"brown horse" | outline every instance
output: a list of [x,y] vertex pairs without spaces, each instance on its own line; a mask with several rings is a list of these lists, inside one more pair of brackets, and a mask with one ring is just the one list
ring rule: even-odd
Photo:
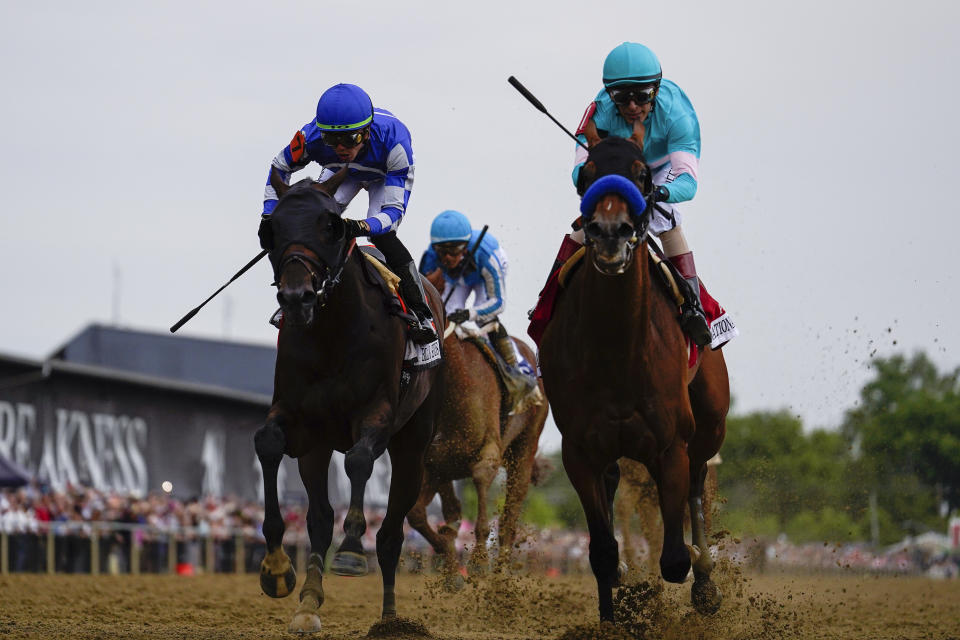
[[729,402],[729,385],[723,355],[718,351],[706,351],[694,380],[688,380],[686,341],[678,323],[676,303],[654,279],[648,263],[645,207],[653,191],[650,172],[636,143],[608,137],[592,148],[583,170],[589,185],[582,207],[586,243],[585,264],[571,276],[541,340],[540,365],[546,389],[562,439],[562,460],[583,505],[590,533],[590,564],[597,580],[600,618],[613,620],[612,589],[618,582],[618,548],[613,533],[612,506],[619,479],[618,458],[625,457],[644,463],[657,484],[665,537],[659,564],[664,580],[683,583],[691,566],[691,555],[683,541],[683,511],[689,501],[694,543],[701,551],[694,560],[693,604],[704,614],[719,609],[721,595],[709,577],[714,564],[709,554],[701,502],[707,462],[722,445]]
[[[499,544],[498,567],[507,561],[515,538],[518,519],[531,480],[539,438],[548,413],[547,403],[543,401],[511,415],[503,402],[503,396],[496,372],[474,342],[460,339],[451,325],[444,340],[445,384],[436,419],[436,435],[427,452],[425,479],[416,505],[408,515],[409,524],[427,539],[437,554],[443,557],[448,587],[455,589],[460,585],[459,564],[454,545],[461,518],[461,505],[453,489],[453,480],[471,477],[477,492],[478,506],[474,527],[476,541],[469,563],[473,570],[482,570],[488,566],[486,542],[490,531],[487,506],[488,491],[500,468],[506,467],[506,500],[499,521]],[[445,524],[435,531],[427,521],[426,507],[439,491]],[[514,337],[517,347],[529,362],[535,362],[535,356],[528,345]]]
[[[333,449],[345,453],[344,467],[351,484],[350,506],[344,524],[345,538],[333,558],[330,570],[340,575],[366,575],[367,568],[361,540],[366,528],[363,506],[364,489],[376,459],[386,451],[390,453],[392,472],[387,511],[375,540],[383,586],[382,618],[396,616],[394,581],[403,539],[402,521],[419,496],[425,452],[432,436],[440,368],[408,373],[402,371],[406,340],[404,320],[386,313],[383,292],[363,275],[363,258],[346,236],[339,205],[330,197],[346,170],[320,186],[308,180],[295,185],[281,198],[271,218],[274,247],[270,254],[284,318],[278,341],[273,403],[264,426],[255,435],[255,448],[263,470],[265,497],[264,535],[268,552],[261,565],[261,589],[272,598],[286,596],[294,589],[296,576],[281,543],[284,530],[277,495],[277,469],[284,454],[296,458],[308,497],[307,526],[311,547],[306,578],[300,592],[300,603],[289,626],[290,632],[307,633],[320,630],[319,609],[324,600],[322,574],[333,531],[334,513],[327,494],[327,473]],[[443,318],[442,306],[435,289],[427,287],[434,317]]]

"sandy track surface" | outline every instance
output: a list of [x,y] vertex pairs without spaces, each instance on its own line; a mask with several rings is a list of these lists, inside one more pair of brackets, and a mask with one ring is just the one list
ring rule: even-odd
[[[380,578],[325,577],[326,602],[321,610],[324,630],[314,637],[323,640],[343,640],[361,637],[452,640],[573,640],[639,638],[763,639],[796,638],[945,639],[960,640],[960,581],[944,582],[918,578],[835,576],[746,576],[729,569],[717,577],[727,599],[717,616],[701,617],[689,607],[689,584],[631,591],[634,610],[625,609],[625,624],[615,628],[596,624],[595,584],[590,576],[551,578],[493,576],[471,581],[462,592],[451,596],[440,590],[438,577],[403,574],[398,581],[398,607],[403,619],[385,628],[377,625],[380,603]],[[258,576],[53,576],[20,574],[0,577],[0,639],[15,638],[172,638],[195,639],[244,638],[292,638],[285,630],[296,604],[295,597],[275,601],[259,593]]]

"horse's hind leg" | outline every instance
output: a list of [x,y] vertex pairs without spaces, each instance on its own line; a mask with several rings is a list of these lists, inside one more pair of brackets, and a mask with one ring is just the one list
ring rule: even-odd
[[396,618],[395,577],[404,538],[402,522],[417,500],[424,471],[425,452],[433,431],[433,415],[430,397],[392,439],[389,447],[392,465],[391,479],[387,510],[376,537],[377,555],[383,583],[382,619]]
[[300,592],[300,603],[288,627],[290,633],[313,633],[320,630],[321,624],[318,612],[324,601],[322,578],[325,558],[331,542],[332,536],[334,513],[329,501],[327,483],[329,464],[332,451],[328,448],[315,450],[298,459],[299,472],[307,493],[309,502],[306,520],[311,549],[304,583]]
[[599,612],[601,620],[614,621],[612,591],[618,580],[618,545],[613,533],[607,484],[603,469],[593,469],[582,457],[582,452],[564,442],[562,449],[562,458],[565,469],[581,501],[590,533],[589,556],[591,567],[597,581]]
[[[446,523],[440,531],[435,531],[430,525],[427,518],[426,508],[430,503],[437,491],[437,485],[428,476],[421,489],[416,503],[407,515],[407,520],[411,527],[422,535],[432,547],[436,556],[444,561],[444,571],[448,589],[456,590],[462,587],[463,580],[459,573],[459,564],[457,560],[454,543],[455,533],[451,536],[445,534],[449,529]],[[441,503],[446,518],[448,508],[447,499],[441,493]],[[448,524],[456,524],[450,522],[448,517]]]
[[507,473],[506,480],[505,501],[499,521],[499,534],[498,538],[499,550],[496,565],[498,569],[504,568],[510,559],[513,549],[519,516],[530,485],[533,467],[535,463],[536,440],[531,433],[525,433],[517,438],[509,447],[504,457],[504,461]]
[[295,587],[296,575],[289,558],[282,547],[282,540],[285,529],[280,511],[277,488],[277,480],[278,470],[284,454],[286,443],[280,415],[272,412],[263,427],[257,430],[254,437],[255,449],[262,468],[264,487],[264,513],[263,532],[266,542],[267,552],[261,563],[260,584],[264,593],[273,598],[288,596]]

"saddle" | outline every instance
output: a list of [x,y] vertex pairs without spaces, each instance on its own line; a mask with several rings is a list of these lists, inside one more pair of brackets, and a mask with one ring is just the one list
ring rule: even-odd
[[[582,246],[568,252],[562,265],[548,279],[537,305],[531,313],[528,333],[538,345],[552,314],[558,296],[582,261],[587,247]],[[660,283],[679,309],[689,292],[688,286],[672,264],[665,258],[659,246],[653,242],[647,242],[649,260],[654,272],[658,274]],[[713,337],[711,348],[717,350],[738,333],[725,311],[707,291],[701,278],[700,283],[700,296]],[[692,369],[699,360],[700,351],[687,336],[689,358],[688,364]],[[564,246],[576,244],[566,236],[564,242]]]
[[[501,394],[501,429],[505,424],[505,417],[524,412],[533,406],[543,403],[543,397],[538,387],[518,400],[514,400],[508,380],[508,365],[481,329],[476,328],[470,324],[464,325],[458,325],[450,324],[444,334],[444,339],[454,332],[459,340],[472,343],[478,350],[495,372]],[[536,385],[536,375],[530,364],[524,360],[518,367],[524,374],[532,378]]]
[[[412,323],[416,323],[416,318],[408,308],[399,291],[400,278],[390,270],[382,253],[371,245],[358,245],[362,255],[361,265],[365,280],[370,284],[380,289],[383,297],[387,313],[401,318],[408,326]],[[404,371],[419,371],[435,367],[440,363],[442,352],[440,339],[425,345],[416,344],[408,338],[406,344],[403,366]]]

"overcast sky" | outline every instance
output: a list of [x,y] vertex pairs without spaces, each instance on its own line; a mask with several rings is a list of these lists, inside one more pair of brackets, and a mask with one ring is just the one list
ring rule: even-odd
[[[506,324],[513,334],[525,336],[525,311],[532,305],[579,202],[569,178],[574,144],[505,82],[513,73],[570,129],[599,88],[604,55],[623,40],[644,42],[660,56],[664,74],[685,89],[700,117],[703,145],[698,195],[684,207],[685,230],[705,282],[738,323],[742,335],[725,348],[737,412],[788,407],[810,427],[834,427],[856,399],[872,357],[923,349],[944,369],[960,366],[960,337],[953,321],[958,311],[956,169],[960,9],[952,2],[852,2],[556,3],[95,2],[5,3],[0,11],[0,131],[4,231],[0,236],[0,352],[42,359],[92,321],[163,333],[259,251],[256,234],[268,162],[314,114],[317,98],[329,85],[347,81],[365,87],[376,105],[393,111],[411,129],[417,168],[413,196],[399,236],[417,258],[427,245],[429,223],[442,209],[460,209],[478,228],[486,223],[510,255]],[[180,330],[187,335],[274,344],[276,331],[266,323],[276,304],[265,260]],[[560,443],[552,420],[541,444],[550,450]],[[346,214],[358,217],[367,207],[363,193]]]

